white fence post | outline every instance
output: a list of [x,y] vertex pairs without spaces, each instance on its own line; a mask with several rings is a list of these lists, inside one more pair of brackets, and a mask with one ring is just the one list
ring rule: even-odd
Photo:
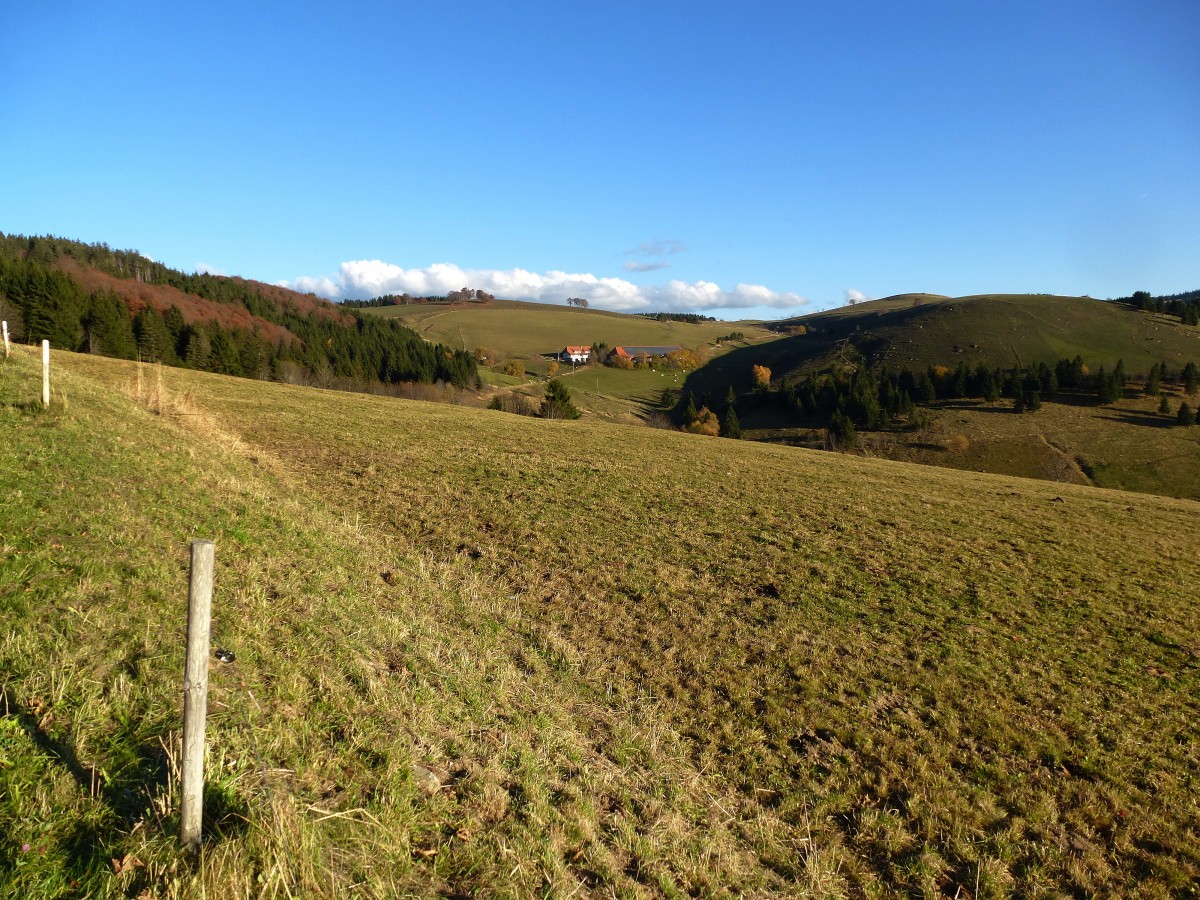
[[10,341],[7,321],[6,320],[1,323],[2,327],[4,348],[5,358],[7,359],[10,355]]
[[42,403],[43,407],[48,408],[50,404],[50,345],[48,340],[42,340],[42,367],[43,371],[42,386]]

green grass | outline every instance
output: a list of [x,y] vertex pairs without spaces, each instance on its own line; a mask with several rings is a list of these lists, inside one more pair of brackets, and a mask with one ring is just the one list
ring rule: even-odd
[[[22,491],[20,509],[4,508],[0,595],[5,623],[4,807],[14,896],[65,895],[76,878],[92,893],[373,895],[457,893],[492,895],[1187,896],[1200,878],[1200,645],[1196,641],[1198,503],[587,422],[534,421],[499,413],[162,371],[165,415],[153,416],[118,393],[135,377],[128,363],[62,355],[68,406],[44,414],[17,404],[35,387],[32,360],[2,369],[3,497]],[[181,623],[184,545],[198,521],[219,544],[218,639],[239,654],[236,665],[214,671],[219,704],[212,745],[228,833],[193,867],[172,848],[173,799],[153,740],[176,746]],[[428,799],[416,765],[445,774],[445,786]],[[128,875],[109,874],[126,852],[147,864]],[[26,834],[47,843],[46,858],[19,853]],[[106,771],[96,792],[77,773]]]
[[[944,401],[924,407],[931,417],[929,427],[860,434],[860,450],[869,455],[958,469],[1082,484],[1200,500],[1200,428],[1175,428],[1175,414],[1182,400],[1196,407],[1197,399],[1169,389],[1170,416],[1158,413],[1159,398],[1139,395],[1132,389],[1127,397],[1111,405],[1096,406],[1091,398],[1067,395],[1046,403],[1035,413],[1016,415],[1009,399],[991,403],[976,400]],[[824,429],[795,423],[795,418],[774,406],[745,414],[743,423],[748,439],[823,447]]]
[[754,360],[770,366],[776,377],[814,367],[821,368],[845,352],[844,341],[893,369],[923,370],[930,365],[1010,367],[1079,356],[1095,371],[1101,364],[1110,368],[1122,358],[1129,373],[1147,372],[1154,363],[1165,361],[1175,370],[1187,362],[1200,360],[1200,328],[1181,325],[1177,318],[1140,312],[1121,305],[1087,298],[1040,295],[985,295],[956,298],[905,295],[824,312],[787,321],[810,327],[815,333],[783,339],[762,349],[769,351],[762,359],[753,360],[753,351],[740,352],[738,361],[747,369]]
[[696,324],[677,322],[659,322],[641,317],[598,310],[499,300],[485,306],[468,305],[460,308],[432,305],[395,306],[366,309],[367,313],[399,318],[426,338],[459,349],[473,350],[482,346],[498,352],[505,358],[531,359],[561,351],[564,346],[603,343],[610,345],[678,345],[694,350],[736,330],[763,340],[772,335],[756,323],[738,322],[707,322]]

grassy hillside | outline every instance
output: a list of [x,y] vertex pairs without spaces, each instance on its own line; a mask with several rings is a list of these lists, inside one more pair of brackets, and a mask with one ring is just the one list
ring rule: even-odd
[[1139,312],[1127,306],[1088,298],[1035,295],[993,295],[943,299],[930,295],[903,295],[810,315],[781,323],[783,327],[805,325],[811,333],[783,339],[764,348],[765,354],[749,350],[723,361],[725,365],[761,363],[771,368],[776,377],[811,368],[821,368],[852,347],[874,362],[885,363],[893,369],[924,369],[931,365],[1010,367],[1079,356],[1094,369],[1104,365],[1110,368],[1121,358],[1129,372],[1146,372],[1153,363],[1165,361],[1173,368],[1200,357],[1200,328],[1180,325],[1178,318]]
[[[136,377],[132,364],[63,355],[65,405],[39,412],[32,360],[16,358],[0,370],[2,545],[0,604],[5,621],[2,807],[11,826],[0,840],[13,895],[138,894],[421,895],[659,896],[749,894],[836,896],[1183,895],[1200,877],[1200,646],[1196,640],[1198,503],[583,422],[527,420],[499,413],[333,393],[170,370],[142,376],[157,416],[123,396]],[[217,637],[239,660],[215,670],[214,811],[223,835],[195,866],[178,862],[170,843],[175,803],[168,777],[177,744],[184,542],[199,532],[219,542]]]
[[[969,470],[1136,491],[1200,500],[1200,427],[1177,428],[1175,416],[1181,401],[1195,408],[1198,399],[1178,391],[1168,391],[1169,414],[1159,413],[1159,397],[1130,396],[1105,407],[1070,397],[1044,404],[1036,413],[1017,415],[1008,399],[992,403],[976,400],[943,401],[927,405],[928,425],[914,429],[858,434],[861,451],[870,455]],[[815,448],[825,447],[825,429],[781,424],[778,408],[743,413],[745,438]]]
[[678,322],[659,322],[641,317],[605,311],[512,301],[498,300],[486,305],[471,304],[456,308],[432,305],[395,306],[371,308],[363,312],[398,318],[429,340],[444,343],[457,349],[473,350],[478,347],[490,348],[505,356],[530,359],[561,350],[564,346],[603,343],[610,345],[678,345],[693,349],[737,330],[764,339],[771,336],[765,329],[751,323],[707,322],[696,324]]

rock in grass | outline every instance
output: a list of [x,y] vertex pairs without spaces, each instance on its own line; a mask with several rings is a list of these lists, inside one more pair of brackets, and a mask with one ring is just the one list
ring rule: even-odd
[[414,781],[422,791],[431,795],[436,793],[443,786],[443,776],[434,770],[418,764],[413,764],[411,768],[411,774]]

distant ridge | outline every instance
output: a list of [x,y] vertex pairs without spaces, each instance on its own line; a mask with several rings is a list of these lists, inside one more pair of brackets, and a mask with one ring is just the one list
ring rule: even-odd
[[1200,356],[1200,329],[1182,324],[1178,318],[1138,311],[1125,304],[1080,297],[1053,295],[984,294],[954,298],[934,294],[906,293],[786,320],[774,326],[786,334],[803,326],[807,334],[785,338],[762,348],[775,375],[822,367],[851,345],[868,363],[914,369],[935,365],[981,364],[1004,367],[1082,356],[1089,365],[1112,365],[1122,359],[1129,371],[1144,371],[1159,361],[1176,367]]

